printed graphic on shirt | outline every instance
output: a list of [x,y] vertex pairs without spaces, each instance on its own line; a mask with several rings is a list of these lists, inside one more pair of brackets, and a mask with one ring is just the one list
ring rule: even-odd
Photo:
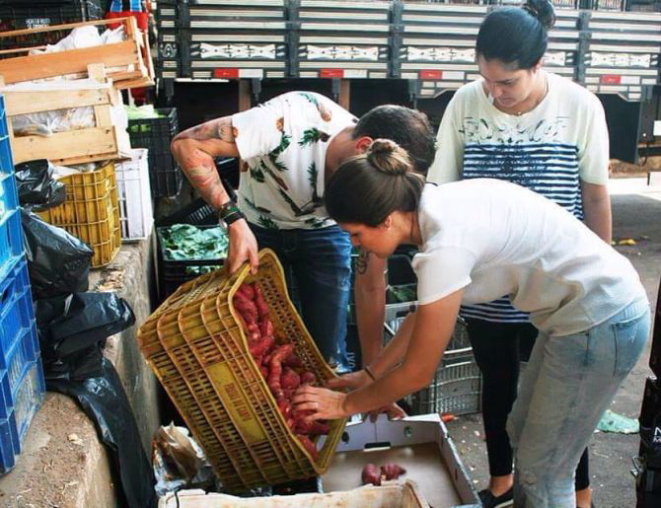
[[[561,142],[568,123],[568,118],[543,119],[532,125],[521,126],[518,122],[513,125],[497,126],[484,119],[466,118],[460,132],[465,138],[463,179],[493,178],[512,182],[537,192],[560,205],[579,219],[583,218],[582,200],[579,177],[578,146]],[[471,306],[462,306],[461,313],[462,317],[504,322],[527,322],[527,314],[515,310],[506,297],[493,302]]]
[[466,143],[497,143],[508,145],[531,143],[554,142],[562,139],[569,122],[567,117],[559,117],[552,119],[542,119],[530,125],[522,125],[518,123],[514,125],[497,125],[485,119],[477,119],[467,116],[464,120],[464,126],[459,132],[464,135]]

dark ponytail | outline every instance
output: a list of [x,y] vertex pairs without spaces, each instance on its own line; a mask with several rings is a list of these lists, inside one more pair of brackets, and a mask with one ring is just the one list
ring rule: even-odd
[[393,211],[411,212],[417,210],[424,185],[424,179],[421,175],[414,173],[414,166],[407,152],[393,141],[385,139],[375,139],[366,153],[350,158],[336,170],[325,189],[324,197],[325,205],[330,217],[340,223],[363,224],[372,227],[379,226]]
[[553,6],[549,0],[529,0],[521,7],[503,7],[493,10],[484,18],[478,33],[476,45],[476,54],[487,60],[499,60],[505,64],[515,64],[516,69],[529,69],[535,66],[541,59],[546,51],[548,42],[547,31],[555,24],[555,15]]

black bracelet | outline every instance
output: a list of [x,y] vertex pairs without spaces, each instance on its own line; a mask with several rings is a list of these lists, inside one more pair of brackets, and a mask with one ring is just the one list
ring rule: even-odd
[[222,206],[218,212],[219,219],[223,221],[227,225],[229,225],[236,221],[241,219],[245,219],[245,215],[241,212],[235,202],[229,201]]
[[376,378],[371,370],[369,366],[366,365],[363,369],[367,374],[373,381],[376,381]]

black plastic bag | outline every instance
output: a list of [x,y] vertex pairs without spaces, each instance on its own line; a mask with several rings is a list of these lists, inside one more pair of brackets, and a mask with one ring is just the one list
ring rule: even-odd
[[100,438],[107,448],[120,478],[124,500],[119,500],[118,505],[133,508],[155,508],[157,503],[153,470],[142,446],[136,421],[118,375],[112,363],[106,359],[101,358],[99,375],[78,381],[58,380],[47,380],[47,389],[69,395],[75,399],[95,425]]
[[75,293],[35,301],[35,311],[46,381],[47,389],[72,396],[81,406],[83,410],[94,422],[101,441],[106,445],[121,482],[123,499],[118,505],[133,508],[151,508],[156,506],[155,481],[151,465],[143,449],[136,421],[118,375],[110,362],[103,357],[102,350],[107,337],[133,325],[135,321],[134,313],[127,302],[113,293]]
[[71,377],[75,379],[83,378],[94,372],[95,362],[98,366],[98,357],[92,350],[102,347],[100,343],[110,336],[134,324],[135,316],[129,304],[114,293],[75,293],[68,295],[35,301],[35,311],[40,342],[47,377],[53,374],[49,372],[49,362],[65,367],[69,366],[69,370],[58,368],[58,377]]
[[17,186],[19,202],[25,208],[35,211],[43,211],[61,204],[64,202],[66,197],[64,184],[53,179],[53,166],[45,159],[39,159],[20,163],[15,165],[15,175]]
[[87,245],[63,229],[46,223],[36,215],[22,208],[21,213],[23,236],[33,295],[34,299],[40,299],[87,290],[90,262],[93,252]]

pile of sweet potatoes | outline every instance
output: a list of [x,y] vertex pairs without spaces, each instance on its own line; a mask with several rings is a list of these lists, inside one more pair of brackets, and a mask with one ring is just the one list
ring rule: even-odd
[[306,370],[303,362],[294,349],[294,345],[276,337],[272,322],[269,317],[268,307],[257,283],[248,284],[244,283],[237,290],[233,299],[234,307],[239,316],[248,341],[249,350],[277,403],[278,408],[289,427],[313,458],[317,458],[317,449],[311,438],[318,435],[328,434],[330,428],[325,423],[306,420],[307,415],[293,409],[291,399],[299,387],[307,384],[315,386],[319,383],[314,372]]

